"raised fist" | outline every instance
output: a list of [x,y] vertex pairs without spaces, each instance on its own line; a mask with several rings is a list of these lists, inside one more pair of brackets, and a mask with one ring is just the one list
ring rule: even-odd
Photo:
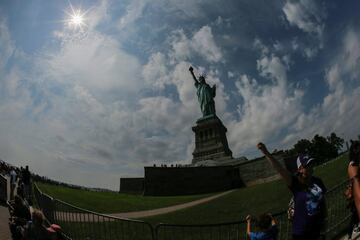
[[261,142],[257,144],[257,148],[264,153],[267,152],[267,149],[265,145]]
[[189,71],[192,72],[193,72],[193,68],[194,67],[190,66]]

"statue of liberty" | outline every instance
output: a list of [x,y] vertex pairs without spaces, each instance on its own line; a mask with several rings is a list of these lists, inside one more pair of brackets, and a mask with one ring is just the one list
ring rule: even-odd
[[213,87],[211,87],[206,83],[204,75],[200,75],[198,80],[194,75],[193,68],[190,66],[189,70],[195,82],[195,86],[197,90],[197,95],[200,106],[203,116],[204,117],[208,116],[215,115],[215,105],[214,98],[216,94],[216,85],[213,85]]

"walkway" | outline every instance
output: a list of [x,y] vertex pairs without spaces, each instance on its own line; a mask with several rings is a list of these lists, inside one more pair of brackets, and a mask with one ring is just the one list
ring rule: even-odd
[[[208,197],[197,200],[190,202],[167,207],[150,210],[132,212],[128,212],[108,214],[100,214],[105,216],[103,217],[101,216],[96,217],[97,222],[107,221],[111,221],[107,216],[113,217],[133,219],[147,217],[164,214],[180,210],[191,207],[208,202],[215,199],[230,193],[235,190],[230,190],[225,192],[224,192]],[[74,222],[79,222],[77,221],[86,222],[90,222],[94,221],[92,214],[84,213],[67,212],[55,211],[55,217],[59,220],[63,220]]]
[[9,214],[7,207],[0,205],[0,239],[3,240],[9,240],[11,235],[10,236],[10,232],[8,224],[10,215]]
[[162,208],[150,210],[141,211],[133,212],[128,212],[111,214],[109,215],[122,218],[138,218],[147,217],[164,214],[180,210],[194,206],[207,202],[208,202],[215,199],[230,193],[234,191],[235,190],[230,190],[225,192],[205,198],[204,198],[190,202]]

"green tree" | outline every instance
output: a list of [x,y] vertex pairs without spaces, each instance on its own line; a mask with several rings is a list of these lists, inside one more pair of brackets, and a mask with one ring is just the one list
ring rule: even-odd
[[328,142],[336,148],[337,152],[338,153],[342,148],[344,143],[344,139],[343,139],[339,137],[333,132],[327,137]]
[[294,149],[297,155],[298,154],[310,154],[311,148],[312,148],[312,144],[309,140],[305,139],[303,139],[299,140],[294,146]]
[[337,157],[338,153],[337,148],[329,142],[328,142],[326,138],[317,134],[318,135],[315,135],[311,142],[312,144],[310,155],[316,159],[318,165],[329,160],[333,158]]

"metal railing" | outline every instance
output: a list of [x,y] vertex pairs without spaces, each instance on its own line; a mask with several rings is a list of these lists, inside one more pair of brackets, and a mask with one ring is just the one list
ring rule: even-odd
[[[246,228],[246,221],[239,221],[237,222],[214,224],[192,225],[158,224],[155,229],[156,236],[156,240],[221,240],[236,240],[247,239]],[[282,212],[273,215],[276,219],[277,225],[279,230],[279,234],[277,239],[290,239],[290,234],[289,236],[291,226],[289,221],[288,221],[286,212]]]
[[[188,225],[158,224],[155,229],[156,236],[156,240],[185,240],[183,239],[200,240],[204,239],[209,240],[225,240],[246,239],[246,221],[240,221],[238,222],[226,223],[220,224]],[[343,193],[348,183],[348,179],[329,190],[326,195],[327,210],[326,227],[322,234],[323,238],[331,239],[343,231],[345,226],[347,225],[351,215],[349,210],[347,208],[347,203],[345,200]],[[291,234],[292,224],[288,219],[287,210],[273,215],[276,220],[279,231],[278,239],[281,240],[291,239]]]
[[[35,184],[34,192],[37,202],[46,217],[49,221],[60,225],[65,233],[72,239],[90,240],[92,239],[153,240],[233,240],[246,239],[246,222],[244,221],[216,224],[189,225],[159,224],[153,228],[150,224],[146,222],[115,217],[86,210],[53,198],[41,192]],[[350,218],[350,211],[346,208],[347,203],[343,194],[348,182],[347,180],[329,190],[326,195],[327,211],[326,227],[322,234],[325,239],[332,239],[344,230]],[[279,231],[278,239],[281,240],[291,239],[291,223],[287,217],[287,210],[273,215],[276,219]]]
[[4,176],[0,174],[0,201],[5,203],[8,199],[6,198],[8,197],[7,194],[7,178]]
[[346,180],[335,186],[328,191],[326,195],[327,216],[326,223],[326,227],[324,231],[323,230],[323,235],[328,239],[332,239],[337,236],[344,231],[349,223],[351,217],[351,213],[347,206],[348,204],[344,196],[344,192],[350,180]]
[[154,239],[154,234],[152,226],[149,223],[141,221],[115,217],[86,210],[53,198],[41,192],[35,184],[34,191],[36,200],[40,209],[42,210],[46,218],[52,223],[60,225],[64,233],[71,239],[88,240],[115,240],[119,239],[124,240],[150,240]]

